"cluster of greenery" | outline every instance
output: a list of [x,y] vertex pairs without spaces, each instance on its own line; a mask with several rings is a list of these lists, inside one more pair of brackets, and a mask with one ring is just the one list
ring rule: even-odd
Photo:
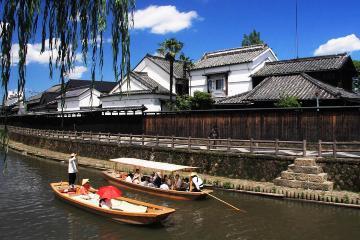
[[297,107],[301,107],[301,103],[299,101],[295,96],[283,95],[282,95],[278,101],[274,104],[277,107],[284,108]]
[[174,38],[164,40],[162,43],[159,44],[159,48],[157,51],[160,55],[164,56],[169,62],[170,66],[169,81],[170,86],[170,90],[169,94],[171,103],[173,100],[173,66],[176,59],[177,61],[177,56],[179,55],[179,60],[183,61],[184,63],[184,71],[188,71],[192,65],[192,62],[189,57],[186,57],[184,53],[178,54],[180,53],[184,45],[184,43]]
[[214,100],[211,95],[210,93],[196,91],[195,90],[193,98],[192,96],[185,95],[181,96],[177,96],[175,102],[167,102],[166,107],[170,110],[174,111],[187,110],[202,110],[211,109],[213,104],[214,104]]
[[262,44],[264,43],[262,39],[261,41],[260,34],[260,32],[258,32],[254,29],[249,35],[245,34],[244,34],[242,42],[242,46],[248,46],[258,44]]

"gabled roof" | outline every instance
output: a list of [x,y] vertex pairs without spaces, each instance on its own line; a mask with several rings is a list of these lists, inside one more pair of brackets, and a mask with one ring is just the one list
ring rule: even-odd
[[216,104],[243,104],[251,102],[277,101],[283,96],[294,96],[300,100],[312,100],[316,99],[316,94],[317,92],[320,100],[344,99],[360,101],[360,95],[349,92],[341,88],[334,87],[311,77],[304,73],[299,74],[267,77],[258,85],[252,90],[241,94],[219,100]]
[[158,83],[154,79],[150,78],[146,72],[131,72],[131,76],[136,80],[151,90],[155,92],[157,92],[168,93],[169,91]]
[[[146,72],[139,72],[134,71],[130,72],[130,81],[133,82],[137,82],[138,84],[143,86],[145,88],[142,90],[136,90],[122,91],[122,93],[127,94],[132,94],[137,93],[135,94],[144,93],[151,93],[164,94],[168,94],[169,92],[167,89],[160,85],[160,84],[150,77],[148,75]],[[111,91],[112,93],[107,94],[103,94],[103,96],[107,96],[116,94],[120,93],[115,91],[118,90],[120,85],[119,84],[125,84],[125,82],[120,82],[122,83],[118,83],[118,85]]]
[[43,94],[42,92],[40,93],[39,93],[35,95],[29,97],[27,101],[28,104],[39,103]]
[[259,45],[253,45],[244,47],[228,49],[219,51],[205,53],[201,59],[195,63],[194,67],[192,67],[192,70],[202,69],[206,68],[217,67],[236,64],[245,63],[250,62],[262,53],[269,49],[268,45],[261,44]]
[[[66,83],[66,87],[65,85],[67,91],[73,89],[77,89],[81,88],[90,87],[92,83],[92,81],[90,80],[85,80],[71,79]],[[117,84],[116,82],[102,81],[94,81],[93,86],[96,90],[102,93],[107,93],[111,91],[116,85]]]
[[[161,68],[166,72],[169,74],[170,74],[170,64],[168,60],[167,61],[164,57],[149,55],[151,54],[147,54],[145,57]],[[173,69],[174,77],[177,78],[183,78],[184,76],[184,63],[185,62],[176,60],[174,63]]]
[[349,61],[349,55],[345,54],[330,55],[314,57],[302,58],[286,60],[269,62],[265,63],[264,67],[252,75],[252,77],[271,76],[277,75],[281,75],[293,73],[309,72],[320,71],[326,71],[337,70],[341,68],[348,59]]
[[[70,98],[79,96],[90,89],[90,87],[87,87],[83,88],[73,89],[69,91],[66,91],[65,96],[63,97],[67,98]],[[61,95],[59,95],[59,96],[55,98],[57,99],[61,99]]]

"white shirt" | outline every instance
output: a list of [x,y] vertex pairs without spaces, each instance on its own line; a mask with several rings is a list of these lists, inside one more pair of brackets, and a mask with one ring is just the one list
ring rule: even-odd
[[196,176],[192,178],[192,182],[193,182],[196,188],[196,189],[200,191],[203,186],[203,181],[198,177]]
[[161,183],[160,189],[166,190],[170,190],[169,186],[167,184],[163,183],[162,185]]
[[77,161],[75,157],[73,157],[69,159],[68,172],[69,173],[74,173],[78,172],[77,167]]

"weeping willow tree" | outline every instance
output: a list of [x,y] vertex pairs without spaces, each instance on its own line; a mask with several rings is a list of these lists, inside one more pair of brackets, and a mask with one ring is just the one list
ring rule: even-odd
[[[129,27],[131,26],[135,7],[135,0],[63,0],[59,1],[49,0],[0,0],[0,16],[1,76],[2,90],[4,91],[3,102],[7,99],[9,81],[12,73],[11,61],[12,47],[14,43],[19,43],[17,70],[18,68],[18,78],[17,87],[19,96],[25,99],[26,69],[26,61],[28,45],[39,33],[41,37],[41,52],[50,51],[49,62],[50,78],[53,78],[53,70],[57,69],[59,73],[59,80],[61,84],[61,100],[62,109],[64,108],[65,86],[65,78],[74,68],[77,54],[80,50],[84,64],[91,64],[92,85],[94,84],[97,66],[102,71],[104,61],[103,40],[105,31],[110,30],[112,38],[112,51],[113,69],[116,81],[120,82],[126,73],[130,71],[130,44]],[[1,134],[3,147],[7,147],[7,115],[5,110],[4,122],[5,128]],[[88,62],[88,54],[92,60]]]

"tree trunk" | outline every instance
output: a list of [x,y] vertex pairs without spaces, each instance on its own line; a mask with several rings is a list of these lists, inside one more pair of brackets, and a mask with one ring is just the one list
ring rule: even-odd
[[174,60],[172,59],[170,59],[170,102],[173,102],[173,93],[172,95],[173,91],[173,68]]

